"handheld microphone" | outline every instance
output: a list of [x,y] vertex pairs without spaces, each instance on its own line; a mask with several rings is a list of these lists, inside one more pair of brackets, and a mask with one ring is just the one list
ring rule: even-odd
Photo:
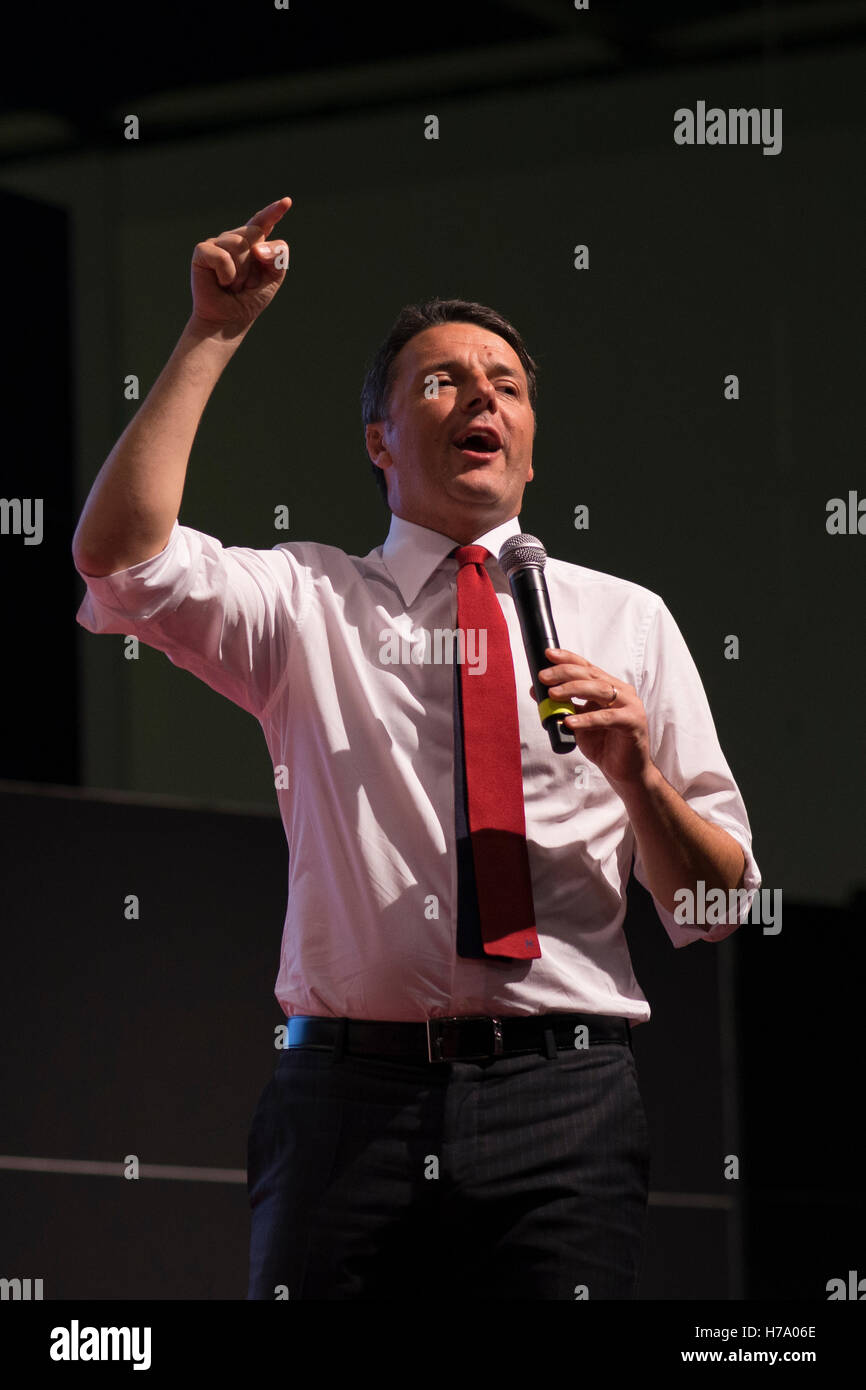
[[577,746],[574,734],[561,724],[563,717],[575,713],[574,704],[550,698],[547,686],[539,679],[538,672],[550,666],[552,660],[546,656],[546,647],[559,648],[559,643],[551,612],[544,571],[547,555],[543,545],[535,536],[521,533],[507,539],[501,547],[498,558],[500,566],[508,579],[520,622],[524,645],[537,699],[541,721],[548,733],[552,749],[557,755],[572,752]]

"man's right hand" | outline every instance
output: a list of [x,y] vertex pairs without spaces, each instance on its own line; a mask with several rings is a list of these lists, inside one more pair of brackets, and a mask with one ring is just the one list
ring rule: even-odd
[[216,332],[225,328],[230,336],[246,331],[273,298],[285,278],[289,256],[288,243],[281,241],[267,242],[270,233],[292,204],[291,197],[285,197],[258,211],[246,224],[196,244],[192,260],[191,279],[193,299],[193,320]]

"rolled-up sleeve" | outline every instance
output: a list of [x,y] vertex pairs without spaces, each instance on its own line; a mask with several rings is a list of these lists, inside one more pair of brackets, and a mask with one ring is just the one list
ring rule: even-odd
[[[760,873],[752,851],[752,835],[743,799],[720,746],[709,704],[698,672],[681,632],[661,599],[648,625],[643,657],[638,669],[643,669],[638,691],[647,714],[651,756],[664,777],[700,817],[730,833],[744,851],[745,867],[738,904],[737,917],[706,927],[682,924],[654,898],[655,908],[675,948],[697,940],[715,942],[728,936],[748,917],[753,897],[760,886]],[[634,873],[639,882],[651,892],[638,847],[635,848]]]
[[173,664],[187,670],[251,714],[260,717],[280,683],[287,664],[289,640],[304,610],[308,574],[286,547],[264,550],[223,546],[218,539],[176,522],[162,552],[126,569],[98,578],[78,569],[88,588],[75,619],[90,633],[133,635],[166,655]]

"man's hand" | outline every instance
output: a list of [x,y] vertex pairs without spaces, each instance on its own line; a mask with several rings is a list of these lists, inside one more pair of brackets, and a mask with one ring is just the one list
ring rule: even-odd
[[580,711],[562,721],[573,730],[579,750],[599,768],[624,802],[644,862],[649,889],[667,911],[675,911],[678,891],[703,880],[708,887],[728,890],[743,884],[746,865],[743,849],[727,831],[701,818],[666,780],[651,759],[645,710],[633,687],[592,664],[580,655],[561,649],[546,648],[546,653],[556,664],[538,673],[553,697],[567,700],[570,696],[586,702]]
[[646,715],[643,705],[632,686],[593,665],[580,655],[563,649],[546,648],[546,654],[556,664],[538,673],[552,697],[566,700],[572,697],[586,702],[579,711],[561,721],[574,733],[579,750],[597,766],[612,784],[637,784],[645,781],[652,771]]
[[211,330],[226,329],[229,337],[245,332],[271,301],[282,283],[288,266],[289,250],[286,241],[267,242],[272,229],[292,205],[291,197],[285,197],[255,213],[248,223],[196,244],[192,260],[191,279],[193,299],[193,319]]

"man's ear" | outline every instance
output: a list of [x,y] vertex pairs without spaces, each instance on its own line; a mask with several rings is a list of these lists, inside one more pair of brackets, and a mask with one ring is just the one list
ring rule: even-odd
[[[379,421],[367,425],[365,431],[366,445],[369,457],[373,463],[383,466],[391,461],[384,440],[385,421]],[[384,453],[385,458],[381,458]]]

